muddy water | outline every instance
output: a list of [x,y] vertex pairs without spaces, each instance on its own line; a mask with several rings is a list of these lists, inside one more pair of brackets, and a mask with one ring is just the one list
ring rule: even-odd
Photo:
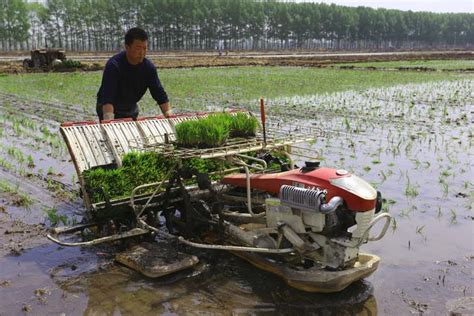
[[[290,288],[273,275],[259,271],[240,259],[221,252],[199,252],[201,263],[197,269],[159,280],[150,280],[113,262],[113,248],[76,249],[58,247],[50,243],[40,234],[17,239],[12,235],[0,236],[2,242],[22,242],[25,249],[15,256],[5,252],[0,258],[0,315],[22,314],[26,311],[40,315],[65,313],[70,314],[208,314],[265,315],[282,314],[373,315],[378,313],[404,315],[415,313],[445,314],[460,299],[472,297],[474,258],[472,214],[473,193],[473,141],[472,134],[474,103],[473,82],[464,80],[456,83],[430,84],[301,98],[270,100],[267,107],[274,121],[280,120],[281,126],[316,126],[326,131],[328,135],[305,147],[325,165],[346,169],[357,174],[373,184],[384,195],[386,208],[396,220],[383,240],[362,246],[362,251],[377,254],[382,260],[378,271],[365,281],[356,283],[341,293],[326,295],[304,293]],[[72,215],[81,211],[79,202],[68,200],[48,189],[48,184],[34,177],[26,178],[8,169],[0,174],[2,179],[21,184],[19,189],[37,198],[27,213],[24,209],[10,205],[7,197],[2,197],[6,211],[0,214],[0,232],[4,232],[15,218],[30,224],[46,221],[42,208],[55,206],[60,214]],[[41,161],[33,172],[39,173],[52,166],[62,174],[57,180],[72,186],[74,170],[66,157],[59,158],[46,146],[33,150],[26,145],[35,142],[26,135],[17,143],[11,126],[6,124],[2,144],[9,146],[16,144],[33,154],[35,161]],[[296,162],[301,165],[304,160],[295,156]],[[1,156],[9,159],[3,150]]]
[[[330,132],[324,139],[319,139],[312,149],[317,150],[323,165],[343,167],[359,175],[377,187],[385,199],[386,208],[394,217],[396,222],[383,240],[365,245],[362,250],[379,255],[382,259],[381,265],[375,275],[367,279],[374,285],[378,309],[383,314],[407,314],[411,312],[429,312],[443,315],[454,300],[473,296],[474,240],[473,212],[474,192],[473,172],[474,160],[473,136],[474,110],[473,80],[450,84],[446,83],[394,88],[390,91],[376,90],[363,93],[348,93],[335,96],[300,98],[275,101],[275,106],[296,108],[307,116],[312,113],[320,118],[316,120],[305,120],[306,124],[319,127]],[[339,109],[341,114],[333,115],[329,109]]]
[[[378,307],[372,294],[373,288],[369,282],[359,282],[342,292],[334,295],[321,295],[304,293],[291,289],[271,275],[259,272],[249,265],[236,258],[217,253],[201,256],[201,264],[196,271],[182,273],[178,275],[154,281],[146,278],[126,268],[113,264],[106,252],[90,251],[75,249],[60,249],[50,244],[29,251],[18,257],[8,257],[1,260],[2,274],[10,276],[11,285],[1,288],[2,300],[11,304],[1,306],[5,314],[17,314],[24,305],[29,305],[35,314],[47,314],[56,313],[79,314],[83,313],[96,315],[111,314],[138,314],[142,315],[155,314],[234,314],[239,315],[302,312],[337,314],[350,314],[357,311],[366,314],[374,313]],[[38,294],[38,289],[44,289],[46,293],[42,295]]]

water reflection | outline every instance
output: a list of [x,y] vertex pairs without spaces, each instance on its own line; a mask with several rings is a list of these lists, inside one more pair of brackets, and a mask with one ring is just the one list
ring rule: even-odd
[[334,294],[317,294],[303,292],[289,287],[273,275],[259,270],[237,258],[231,257],[224,253],[201,255],[202,264],[194,271],[188,271],[156,280],[148,279],[126,268],[115,264],[102,271],[87,273],[68,279],[61,278],[56,280],[60,288],[67,292],[77,292],[80,288],[88,299],[84,314],[92,315],[138,314],[142,315],[157,314],[204,314],[219,315],[223,314],[242,315],[292,315],[296,314],[333,315],[377,315],[377,308],[372,284],[366,281],[356,282],[344,291]]

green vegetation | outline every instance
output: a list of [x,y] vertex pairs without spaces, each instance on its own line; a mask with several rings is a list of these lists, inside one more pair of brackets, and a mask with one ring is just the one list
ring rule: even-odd
[[28,194],[19,190],[19,185],[13,186],[8,182],[4,180],[0,180],[0,193],[7,193],[11,194],[11,203],[15,206],[20,207],[24,207],[28,209],[33,203],[34,201]]
[[[272,98],[311,95],[328,93],[349,90],[364,90],[370,88],[393,86],[399,84],[418,83],[430,81],[455,80],[462,78],[470,78],[469,74],[449,73],[395,72],[327,69],[292,67],[227,67],[225,68],[166,69],[159,69],[160,77],[170,97],[173,104],[176,108],[202,108],[202,104],[225,106],[234,102],[246,103],[250,100],[256,104],[261,96]],[[73,73],[57,73],[25,74],[9,75],[0,77],[0,90],[6,93],[10,93],[38,100],[71,104],[79,104],[95,115],[95,100],[102,73],[98,72],[75,72]],[[157,105],[148,93],[140,104],[143,113],[157,113]]]
[[394,68],[407,67],[412,68],[416,68],[420,67],[425,68],[431,68],[440,70],[445,69],[468,69],[466,68],[474,69],[474,60],[406,60],[404,61],[373,62],[351,63],[345,63],[333,64],[336,66],[344,66],[367,67]]
[[258,126],[258,122],[256,118],[243,113],[237,113],[237,115],[232,115],[228,113],[217,113],[209,116],[203,119],[187,121],[176,125],[177,141],[181,146],[188,147],[202,147],[200,148],[217,147],[223,145],[229,136],[236,137],[243,137],[254,136]]
[[[170,169],[176,167],[176,161],[156,153],[143,153],[131,152],[124,156],[122,162],[122,167],[113,169],[97,168],[86,170],[83,174],[88,192],[93,203],[104,201],[104,192],[112,199],[130,196],[133,189],[139,185],[161,181],[165,179]],[[200,173],[208,173],[223,170],[226,166],[224,161],[218,160],[192,158],[183,161],[183,169],[189,176]],[[217,179],[215,176],[211,178]]]
[[68,222],[67,217],[66,215],[58,215],[57,212],[58,211],[57,208],[53,207],[51,208],[44,208],[43,211],[46,215],[49,221],[51,226],[56,226],[61,222],[64,224],[62,225],[67,225]]
[[121,168],[113,169],[96,168],[85,171],[83,174],[87,189],[90,193],[91,200],[94,202],[104,201],[104,197],[102,191],[106,193],[110,198],[116,198],[129,196],[135,187],[142,184],[160,181],[164,179],[167,172],[173,165],[173,161],[160,155],[153,153],[140,153],[132,152],[125,155],[123,159]]
[[[183,170],[191,175],[196,175],[200,173],[209,173],[214,172],[221,171],[229,167],[223,160],[211,159],[190,158],[183,161]],[[210,177],[213,180],[217,180],[222,177],[219,175],[214,175]]]
[[224,144],[229,135],[230,116],[223,114],[215,114],[203,119],[187,121],[176,125],[176,131],[177,141],[180,146],[189,147],[216,147]]
[[230,136],[235,137],[242,137],[255,136],[256,131],[259,126],[258,120],[253,116],[249,116],[243,113],[238,113],[232,117],[230,124]]
[[[114,50],[122,40],[122,26],[144,25],[151,34],[161,34],[166,29],[166,37],[160,36],[149,43],[150,49],[171,50],[182,49],[203,50],[213,50],[218,40],[226,38],[226,49],[250,49],[260,47],[264,44],[267,49],[284,48],[327,48],[320,40],[331,41],[331,46],[338,49],[357,42],[359,49],[399,48],[412,42],[421,45],[437,46],[446,44],[461,47],[473,42],[472,13],[446,13],[418,12],[332,5],[321,3],[297,3],[293,1],[231,0],[208,1],[198,0],[174,1],[155,1],[135,0],[131,10],[129,2],[100,0],[88,1],[72,1],[66,0],[34,1],[10,0],[2,2],[2,12],[0,24],[7,26],[0,35],[5,48],[15,49],[27,42],[45,43],[51,47],[64,47],[69,50]],[[252,44],[245,43],[252,39]],[[102,16],[107,11],[107,17]]]

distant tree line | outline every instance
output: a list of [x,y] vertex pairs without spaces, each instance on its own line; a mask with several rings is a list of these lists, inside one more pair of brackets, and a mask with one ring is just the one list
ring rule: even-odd
[[275,0],[49,0],[42,2],[27,2],[23,0],[0,0],[0,49],[5,50],[29,49],[39,47],[63,47],[69,50],[83,51],[116,50],[123,46],[123,34],[129,27],[140,26],[150,32],[149,46],[150,50],[275,49],[370,49],[450,47],[472,47],[474,43],[474,14],[468,13],[434,13],[338,6],[333,4],[284,2]]

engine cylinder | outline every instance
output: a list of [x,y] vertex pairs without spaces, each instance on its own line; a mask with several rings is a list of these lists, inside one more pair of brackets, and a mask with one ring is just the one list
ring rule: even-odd
[[288,206],[306,210],[319,211],[325,197],[327,193],[323,190],[318,189],[320,188],[309,189],[286,185],[282,185],[280,189],[280,197],[282,204]]

